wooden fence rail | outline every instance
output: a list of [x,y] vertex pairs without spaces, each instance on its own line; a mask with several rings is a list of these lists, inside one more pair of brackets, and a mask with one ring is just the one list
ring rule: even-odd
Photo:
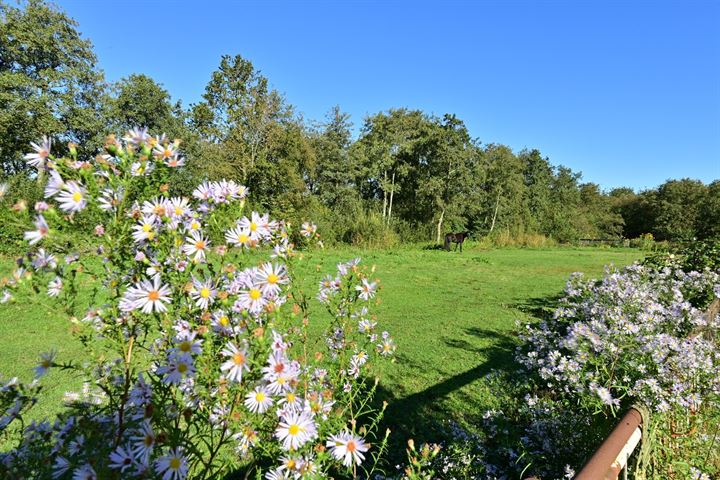
[[628,459],[642,439],[643,415],[639,409],[631,408],[617,425],[578,474],[574,478],[574,480],[616,480],[622,471],[626,469]]

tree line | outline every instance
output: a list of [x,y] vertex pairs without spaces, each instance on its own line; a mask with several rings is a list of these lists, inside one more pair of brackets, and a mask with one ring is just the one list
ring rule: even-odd
[[480,142],[454,114],[438,116],[407,108],[394,108],[366,117],[355,136],[350,116],[335,106],[321,122],[306,121],[251,62],[239,55],[223,55],[216,70],[210,74],[201,101],[187,106],[172,100],[170,93],[146,74],[133,74],[113,84],[105,81],[91,43],[79,34],[77,23],[52,5],[40,0],[30,0],[17,7],[0,2],[0,176],[25,179],[30,174],[22,157],[31,142],[46,134],[54,137],[60,150],[70,141],[83,146],[85,155],[93,156],[105,140],[104,134],[143,125],[151,131],[182,139],[188,167],[172,185],[185,194],[198,181],[231,178],[250,186],[255,207],[284,212],[295,220],[316,219],[328,240],[359,243],[401,238],[406,241],[438,240],[447,231],[469,230],[476,236],[540,234],[564,243],[584,238],[634,238],[647,233],[661,240],[680,241],[718,236],[720,221],[720,180],[707,184],[691,179],[668,180],[657,188],[639,192],[623,187],[604,192],[598,184],[582,181],[581,173],[554,164],[536,148],[516,152],[506,145]]

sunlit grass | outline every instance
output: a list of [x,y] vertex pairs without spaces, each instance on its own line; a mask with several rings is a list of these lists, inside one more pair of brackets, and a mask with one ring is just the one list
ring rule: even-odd
[[[375,265],[381,282],[380,303],[377,307],[379,328],[389,330],[398,344],[397,360],[382,367],[381,397],[391,402],[386,423],[399,433],[394,437],[399,445],[408,436],[430,440],[434,425],[447,420],[470,426],[494,401],[482,377],[494,368],[512,368],[515,319],[527,320],[552,297],[560,293],[570,273],[578,271],[598,277],[606,264],[626,265],[643,256],[638,250],[585,248],[515,249],[480,251],[471,247],[460,253],[406,247],[387,251],[365,251],[349,248],[318,250],[304,253],[299,272],[309,296],[314,297],[320,276],[334,271],[336,263],[358,256],[362,257],[364,265]],[[39,352],[57,349],[59,361],[83,359],[83,348],[70,332],[71,325],[51,300],[41,294],[38,298],[19,298],[13,303],[0,306],[0,376],[31,380]],[[65,391],[78,390],[82,383],[67,372],[51,371],[43,380],[47,394],[33,411],[34,419],[56,412]],[[319,313],[311,318],[312,331],[320,332],[329,319],[325,314]],[[7,275],[12,267],[11,259],[0,259],[0,275]],[[322,313],[322,305],[313,301],[314,310]]]

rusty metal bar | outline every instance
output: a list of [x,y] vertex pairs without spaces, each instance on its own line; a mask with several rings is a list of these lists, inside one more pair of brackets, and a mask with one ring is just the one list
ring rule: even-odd
[[579,473],[575,476],[573,480],[616,480],[626,464],[628,458],[639,442],[642,436],[641,427],[643,423],[643,415],[637,408],[631,408],[596,451]]

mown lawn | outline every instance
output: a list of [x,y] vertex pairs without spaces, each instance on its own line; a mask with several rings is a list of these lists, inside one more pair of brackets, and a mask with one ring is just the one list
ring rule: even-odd
[[[368,251],[346,248],[309,252],[304,257],[303,268],[308,288],[315,289],[320,276],[333,271],[337,262],[360,256],[366,265],[376,265],[382,288],[377,309],[380,328],[389,330],[398,344],[396,360],[383,366],[380,396],[390,402],[386,423],[400,432],[395,438],[398,443],[409,436],[421,439],[432,439],[431,430],[443,421],[449,420],[471,426],[485,410],[496,405],[483,378],[493,368],[513,368],[512,358],[515,345],[514,326],[516,319],[527,320],[551,304],[551,299],[560,293],[570,273],[580,271],[590,276],[601,275],[604,265],[624,266],[643,256],[639,250],[590,248],[514,249],[482,251],[471,247],[460,253],[411,248],[383,251]],[[23,299],[0,307],[0,378],[16,376],[29,380],[39,352],[56,349],[59,361],[82,357],[82,348],[70,333],[70,324],[61,317],[52,303],[45,296],[42,304]],[[65,391],[80,389],[80,381],[63,372],[52,372],[42,380],[48,395],[36,408],[34,417],[54,412]],[[0,276],[8,274],[12,267],[12,259],[0,257]],[[320,315],[315,318],[318,330],[327,319]]]

